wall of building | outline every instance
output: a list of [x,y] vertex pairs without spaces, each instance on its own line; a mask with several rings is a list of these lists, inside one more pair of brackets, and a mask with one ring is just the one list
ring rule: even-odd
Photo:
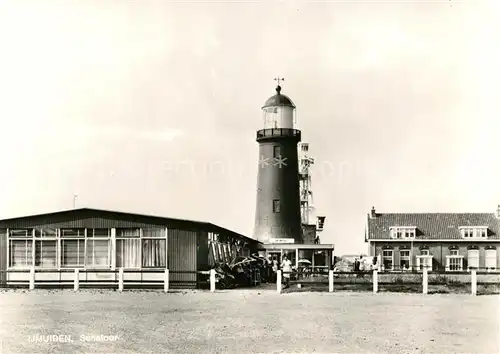
[[[178,285],[184,288],[195,288],[196,286],[198,266],[197,265],[197,245],[198,233],[194,231],[174,229],[169,229],[167,237],[168,243],[168,254],[168,268],[170,272],[170,282],[174,285]],[[186,273],[175,273],[180,271]]]
[[428,248],[429,252],[433,257],[433,269],[438,270],[445,270],[446,266],[446,256],[451,255],[450,247],[458,247],[459,255],[464,256],[464,268],[468,267],[467,266],[468,246],[473,246],[477,247],[479,251],[479,268],[485,268],[485,251],[486,247],[496,247],[497,253],[497,269],[500,269],[500,243],[494,242],[436,242],[414,241],[413,243],[409,242],[392,242],[386,241],[375,242],[371,241],[369,249],[370,251],[370,256],[382,254],[383,249],[386,247],[391,247],[394,251],[393,255],[394,259],[393,260],[395,265],[399,265],[400,261],[399,250],[411,250],[410,255],[410,263],[415,267],[417,263],[416,256],[420,254],[420,248],[424,246]]
[[[258,169],[256,211],[254,235],[255,239],[264,243],[269,243],[269,238],[294,238],[296,243],[302,243],[302,237],[299,186],[297,141],[295,137],[284,137],[259,141],[259,157],[266,159],[267,164],[260,164]],[[274,147],[281,147],[281,155],[285,163],[279,166],[274,161]],[[274,212],[273,206],[273,200],[280,200],[280,212]]]
[[6,279],[6,274],[5,272],[7,268],[7,243],[6,230],[0,230],[0,286],[5,285]]
[[303,223],[302,227],[303,231],[303,243],[306,244],[314,244],[315,239],[316,235],[316,225],[304,225]]

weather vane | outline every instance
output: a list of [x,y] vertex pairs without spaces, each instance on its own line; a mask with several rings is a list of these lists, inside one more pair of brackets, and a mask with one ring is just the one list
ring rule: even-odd
[[276,81],[277,81],[278,85],[279,86],[282,81],[286,81],[285,80],[284,78],[280,78],[279,76],[273,79]]

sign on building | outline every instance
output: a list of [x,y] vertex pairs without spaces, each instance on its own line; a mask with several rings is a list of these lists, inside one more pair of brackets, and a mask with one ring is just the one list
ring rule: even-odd
[[292,238],[270,238],[269,241],[269,243],[274,244],[294,243],[295,240]]

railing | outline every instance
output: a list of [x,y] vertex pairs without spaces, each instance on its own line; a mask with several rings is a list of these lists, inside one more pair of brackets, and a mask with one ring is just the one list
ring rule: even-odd
[[[381,272],[377,270],[361,271],[337,271],[329,270],[327,274],[317,271],[300,271],[286,272],[278,271],[277,278],[277,292],[281,293],[285,288],[292,292],[295,284],[298,290],[305,286],[323,285],[324,289],[328,284],[328,292],[334,292],[334,284],[339,289],[355,290],[370,290],[377,294],[381,288],[385,291],[398,291],[402,292],[415,291],[420,291],[424,294],[429,293],[429,286],[433,287],[432,292],[444,292],[440,287],[455,288],[463,290],[470,286],[470,292],[475,296],[478,291],[478,285],[485,287],[491,286],[500,287],[500,272],[485,268],[473,268],[465,272],[430,272],[426,267],[421,271],[397,272]],[[478,275],[482,277],[478,282]],[[500,288],[495,291],[500,292]]]
[[[203,271],[171,271],[167,269],[126,269],[120,268],[115,270],[107,269],[65,269],[55,270],[30,268],[32,269],[15,269],[4,271],[0,271],[0,287],[16,288],[17,287],[28,287],[32,290],[36,287],[52,287],[65,288],[73,286],[75,290],[81,288],[114,288],[122,291],[126,287],[130,289],[149,289],[162,288],[168,292],[169,288],[178,288],[182,289],[203,288],[206,281]],[[191,279],[182,279],[182,274],[192,274]],[[17,274],[21,275],[16,277]]]
[[257,139],[269,138],[276,137],[297,137],[300,141],[301,135],[301,131],[296,129],[286,128],[274,128],[272,129],[266,129],[258,130],[257,133]]

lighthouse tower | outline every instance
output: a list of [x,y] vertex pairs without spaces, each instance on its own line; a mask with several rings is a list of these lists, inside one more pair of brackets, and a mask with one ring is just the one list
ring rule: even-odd
[[256,139],[259,144],[259,163],[257,183],[257,197],[255,221],[254,238],[264,243],[302,243],[299,179],[298,168],[298,152],[297,145],[301,139],[301,131],[295,128],[295,106],[290,98],[281,93],[280,78],[276,89],[276,94],[268,99],[262,108],[263,124],[263,129],[258,130]]

